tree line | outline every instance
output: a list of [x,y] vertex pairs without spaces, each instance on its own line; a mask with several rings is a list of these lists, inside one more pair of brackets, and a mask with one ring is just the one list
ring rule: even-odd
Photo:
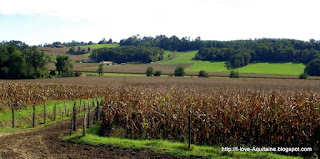
[[57,41],[58,42],[54,42],[51,44],[46,43],[42,45],[38,45],[41,47],[47,47],[58,48],[62,46],[68,47],[77,46],[90,45],[95,44],[91,41],[87,42],[83,42],[83,41],[80,42],[73,40],[70,42],[62,42],[64,43]]
[[194,39],[190,39],[190,37],[182,37],[181,39],[175,36],[168,37],[164,35],[158,35],[154,37],[149,36],[145,37],[140,37],[139,34],[125,39],[120,40],[120,46],[144,46],[159,47],[166,50],[175,51],[185,51],[198,50],[202,48],[231,48],[238,49],[242,48],[254,50],[261,49],[267,49],[264,51],[273,51],[268,49],[272,48],[274,52],[278,48],[299,50],[314,49],[320,51],[320,42],[310,38],[310,41],[303,41],[291,39],[279,39],[269,38],[242,40],[225,41],[211,40],[201,40],[201,36]]
[[203,40],[199,37],[193,40],[188,37],[182,37],[181,39],[176,36],[168,37],[164,35],[159,35],[155,37],[141,37],[137,35],[120,41],[120,46],[135,46],[158,47],[166,50],[177,51],[182,51],[199,50],[195,57],[196,60],[214,61],[227,61],[226,66],[229,68],[235,68],[244,66],[254,61],[265,62],[297,62],[306,64],[305,72],[310,75],[320,75],[320,40],[309,39],[309,41],[305,41],[290,39],[276,39],[268,38],[244,40],[225,41],[207,40]]
[[77,47],[77,51],[76,49],[73,45],[67,52],[67,53],[75,55],[79,55],[88,53],[92,50],[91,49],[89,46],[87,49],[83,48],[81,50],[80,46]]
[[320,51],[313,48],[309,49],[299,50],[301,49],[295,49],[289,46],[283,46],[283,47],[275,45],[271,46],[269,45],[263,44],[254,49],[238,48],[239,49],[231,48],[201,48],[195,56],[195,60],[216,61],[226,61],[234,68],[241,67],[247,65],[251,62],[255,61],[266,62],[297,62],[307,64],[316,59],[320,59]]
[[[59,41],[54,42],[50,44],[46,43],[42,45],[39,45],[39,47],[47,47],[58,48],[62,46],[69,47],[77,46],[90,45],[97,44],[91,41],[87,42],[81,41],[81,42],[73,40],[70,42],[63,42],[63,43]],[[97,43],[100,44],[106,44],[117,43],[110,38],[108,39],[110,40],[106,40],[105,38],[103,38]]]
[[44,51],[40,51],[36,46],[29,46],[23,42],[19,41],[12,41],[8,42],[0,42],[0,78],[10,78],[14,79],[23,78],[36,78],[45,77],[49,74],[47,66],[48,62],[54,62],[54,57],[45,53]]
[[112,61],[117,63],[130,62],[134,62],[149,63],[154,61],[161,60],[163,59],[164,51],[164,50],[157,47],[133,46],[123,46],[125,47],[107,48],[102,48],[93,50],[91,55],[90,56],[91,59],[97,62],[106,61]]

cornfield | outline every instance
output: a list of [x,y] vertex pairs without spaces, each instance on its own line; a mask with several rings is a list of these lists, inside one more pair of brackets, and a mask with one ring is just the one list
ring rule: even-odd
[[113,77],[84,77],[80,78],[50,79],[40,80],[0,81],[0,109],[11,107],[19,109],[24,106],[30,106],[34,104],[41,104],[47,101],[56,100],[64,100],[85,99],[95,97],[104,97],[105,101],[102,109],[101,134],[107,136],[122,128],[126,138],[162,139],[180,141],[185,142],[188,137],[188,120],[190,111],[191,121],[192,143],[203,145],[220,145],[228,146],[237,145],[275,147],[312,147],[319,155],[320,139],[320,82],[315,80],[288,80],[266,79],[241,79],[211,78],[207,79],[191,78],[165,78]]
[[65,100],[86,99],[90,98],[99,97],[104,94],[102,90],[97,87],[85,85],[63,84],[54,84],[32,83],[28,83],[6,82],[0,82],[0,110],[6,109],[8,108],[21,109],[24,107],[32,106],[34,104],[38,105],[43,104],[47,101],[60,100]]
[[272,147],[310,147],[319,152],[320,142],[320,96],[318,92],[312,91],[297,91],[281,89],[267,88],[260,89],[246,88],[211,88],[186,85],[174,86],[147,86],[128,86],[118,92],[108,92],[105,96],[101,134],[106,136],[111,134],[114,129],[122,128],[125,132],[125,137],[130,138],[163,139],[179,141],[186,141],[188,134],[188,123],[189,111],[191,112],[192,126],[192,143],[206,145],[216,145],[235,146],[244,145]]

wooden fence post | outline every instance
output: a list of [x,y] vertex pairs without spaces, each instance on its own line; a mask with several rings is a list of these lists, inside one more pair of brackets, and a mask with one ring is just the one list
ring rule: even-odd
[[43,109],[44,117],[44,125],[46,122],[46,104],[44,104],[44,111]]
[[90,126],[90,108],[88,104],[88,113],[87,124],[87,128],[91,127]]
[[56,103],[53,108],[53,117],[54,115],[53,121],[57,120],[56,119]]
[[74,103],[73,112],[73,118],[72,116],[73,120],[73,131],[77,130],[76,129],[76,103]]
[[73,119],[71,116],[71,121],[70,134],[71,137],[73,130],[73,122],[74,124]]
[[97,97],[96,98],[97,105],[100,105]]
[[33,114],[32,123],[32,127],[35,127],[35,105],[33,105]]
[[15,128],[15,120],[14,111],[14,107],[12,107],[12,128]]
[[66,112],[66,117],[69,117],[69,109],[67,109]]
[[86,118],[87,116],[85,112],[84,116],[83,125],[83,136],[87,135],[86,134]]
[[189,134],[187,135],[189,135],[188,140],[188,148],[190,151],[191,145],[191,111],[189,110],[188,126],[188,130]]
[[95,121],[99,121],[99,105],[97,105],[95,113],[95,118],[94,116],[95,120]]

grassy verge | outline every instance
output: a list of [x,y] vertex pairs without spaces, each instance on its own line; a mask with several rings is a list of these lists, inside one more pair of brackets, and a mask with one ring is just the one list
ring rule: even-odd
[[126,139],[110,137],[102,137],[98,136],[99,127],[95,127],[87,129],[87,135],[84,137],[82,137],[82,131],[78,131],[71,136],[66,136],[61,139],[64,141],[69,141],[94,145],[100,145],[113,146],[134,149],[142,149],[151,150],[158,153],[163,153],[178,156],[194,156],[210,158],[258,158],[262,159],[267,158],[277,158],[281,159],[292,158],[300,158],[298,157],[292,157],[280,155],[275,154],[267,152],[233,152],[221,151],[221,148],[217,147],[207,146],[192,145],[189,151],[186,143],[174,142],[163,140],[138,140]]
[[[47,103],[45,108],[46,110],[46,123],[44,123],[44,109],[43,105],[36,106],[35,109],[36,118],[35,119],[35,128],[40,128],[46,125],[50,124],[54,124],[60,121],[66,120],[70,118],[74,104],[75,102],[78,108],[80,104],[80,100],[76,100],[72,101],[66,101],[66,107],[67,113],[70,115],[66,116],[65,107],[65,102],[63,101],[51,101]],[[33,109],[32,107],[25,107],[27,108],[21,110],[15,111],[15,128],[12,128],[11,125],[12,118],[12,114],[11,110],[5,110],[0,112],[0,133],[21,131],[27,129],[33,129],[32,127]],[[85,101],[86,107],[88,104],[88,100],[91,106],[92,104],[92,100],[94,99],[83,99],[82,101],[82,105],[81,110],[83,110],[83,104]],[[56,119],[54,122],[53,111],[54,105],[56,105]],[[99,97],[98,100],[102,100]]]

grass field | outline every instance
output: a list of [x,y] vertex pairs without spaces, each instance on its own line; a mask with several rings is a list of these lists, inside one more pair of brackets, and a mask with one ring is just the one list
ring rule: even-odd
[[[39,105],[35,107],[36,120],[35,118],[35,120],[36,128],[40,128],[45,125],[49,124],[53,124],[60,121],[65,120],[70,118],[71,111],[75,102],[76,103],[78,107],[80,103],[80,100],[74,100],[72,101],[66,101],[66,103],[63,102],[65,101],[51,101],[46,104],[46,110],[47,116],[46,123],[43,123],[43,109],[44,109],[43,105]],[[32,122],[33,108],[31,107],[27,107],[27,108],[15,111],[15,128],[11,128],[11,123],[12,115],[11,110],[6,110],[0,111],[0,133],[8,132],[21,131],[27,128],[32,128]],[[53,108],[56,104],[56,110],[57,116],[56,121],[53,121]],[[64,104],[66,104],[66,109],[67,109],[69,113],[69,117],[66,117],[64,110],[65,109]],[[82,104],[88,101],[88,99],[82,99]],[[90,104],[92,103],[92,99],[89,99]],[[64,116],[61,115],[62,112],[64,112]]]
[[[161,61],[156,62],[156,64],[168,65],[181,64],[193,64],[185,70],[187,71],[185,72],[199,72],[200,70],[204,70],[208,72],[229,72],[229,70],[225,67],[225,63],[224,61],[214,62],[207,61],[193,60],[194,57],[197,52],[198,51],[181,52],[177,52],[165,51],[164,55],[165,59]],[[306,66],[301,63],[294,63],[290,62],[286,63],[267,63],[263,62],[265,63],[252,63],[246,66],[238,68],[239,73],[262,74],[288,75],[298,75],[302,73],[303,73],[305,67]],[[169,55],[175,58],[168,58]]]
[[247,73],[266,74],[272,74],[291,75],[298,75],[304,72],[305,65],[301,63],[294,63],[290,62],[288,63],[252,63],[246,66],[239,68],[239,72],[242,73]]
[[[165,51],[164,58],[165,58],[164,60],[155,62],[157,64],[167,65],[182,64],[193,64],[197,61],[193,60],[192,60],[197,52],[197,51],[180,52],[177,52]],[[172,56],[176,56],[175,57],[174,59],[168,59],[168,55]]]
[[118,44],[97,44],[93,45],[88,45],[80,46],[80,48],[85,48],[86,50],[89,46],[91,49],[106,48],[104,47],[111,48],[117,47],[120,45]]
[[164,140],[139,140],[127,139],[112,137],[101,137],[98,135],[99,127],[88,128],[86,136],[82,137],[82,131],[78,131],[78,132],[71,136],[66,136],[61,139],[64,141],[69,141],[83,143],[85,144],[113,146],[134,149],[142,149],[151,150],[158,153],[163,153],[178,156],[193,156],[209,158],[275,158],[279,159],[294,158],[302,158],[298,157],[284,156],[275,154],[268,152],[234,152],[222,151],[221,147],[205,146],[196,145],[192,144],[191,146],[191,150],[188,150],[187,143],[176,142],[172,142]]

